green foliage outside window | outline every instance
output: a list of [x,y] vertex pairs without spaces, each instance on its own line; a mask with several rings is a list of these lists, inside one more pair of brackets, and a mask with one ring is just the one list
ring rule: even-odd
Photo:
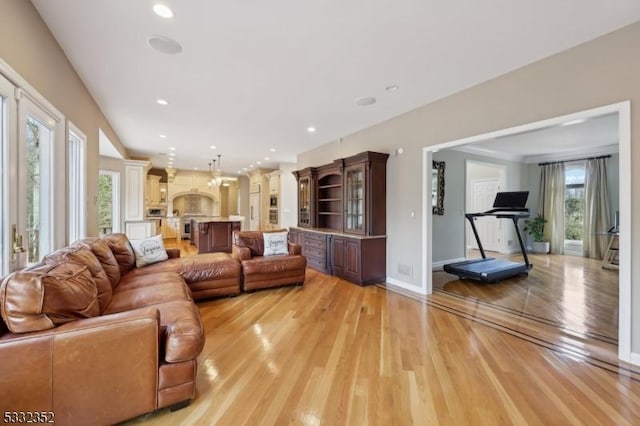
[[112,187],[113,179],[111,175],[103,174],[99,174],[98,207],[98,225],[100,234],[103,235],[111,232],[113,224],[112,219]]
[[583,238],[583,224],[584,198],[583,189],[580,191],[574,191],[568,190],[565,199],[565,240],[576,240],[581,241]]

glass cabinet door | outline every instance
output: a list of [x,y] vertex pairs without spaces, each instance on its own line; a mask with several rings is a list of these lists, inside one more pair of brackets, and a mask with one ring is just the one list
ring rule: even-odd
[[364,167],[354,167],[346,169],[345,203],[346,210],[345,215],[345,230],[347,231],[360,233],[364,232]]
[[299,195],[298,199],[299,205],[299,223],[308,225],[310,222],[310,182],[309,178],[299,179]]

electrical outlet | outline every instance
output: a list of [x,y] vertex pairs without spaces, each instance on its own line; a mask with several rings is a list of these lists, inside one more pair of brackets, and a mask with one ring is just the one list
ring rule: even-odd
[[407,277],[412,277],[412,267],[411,265],[403,264],[398,264],[397,268],[397,272],[402,275],[409,276]]

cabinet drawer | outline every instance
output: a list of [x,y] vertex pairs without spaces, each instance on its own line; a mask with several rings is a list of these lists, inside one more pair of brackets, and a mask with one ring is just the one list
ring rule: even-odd
[[305,232],[303,235],[305,240],[311,240],[323,242],[326,244],[326,235],[322,234],[309,232]]
[[302,254],[309,258],[326,259],[326,250],[319,249],[305,246],[304,248],[303,246]]
[[325,273],[327,269],[326,258],[309,258],[311,257],[307,258],[307,266],[320,271]]
[[326,250],[327,247],[326,240],[322,240],[322,241],[311,239],[305,238],[304,241],[304,247],[314,248],[319,249]]

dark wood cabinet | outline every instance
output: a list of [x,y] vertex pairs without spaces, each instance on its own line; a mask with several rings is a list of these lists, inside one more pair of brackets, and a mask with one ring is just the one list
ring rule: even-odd
[[232,235],[234,231],[240,231],[240,222],[236,221],[203,221],[191,219],[191,241],[198,249],[198,253],[223,252],[232,252]]
[[302,232],[302,254],[306,257],[308,266],[321,272],[326,273],[331,273],[330,267],[328,261],[327,251],[328,243],[328,236],[322,233],[306,232]]
[[332,270],[332,274],[361,285],[385,282],[386,276],[386,238],[382,237],[361,239],[338,236],[332,236],[331,241],[331,254],[330,259]]
[[386,278],[386,165],[388,154],[367,151],[350,157],[336,160],[332,163],[314,168],[309,168],[294,172],[298,183],[298,224],[301,229],[291,228],[289,240],[302,246],[302,252],[307,258],[308,266],[321,272],[332,274],[361,285],[383,282]]
[[386,164],[388,154],[367,151],[347,158],[336,160],[332,163],[315,168],[309,168],[294,172],[298,183],[298,226],[306,228],[317,228],[332,231],[369,236],[384,235],[386,231]]
[[302,232],[295,228],[291,228],[289,229],[288,238],[289,242],[295,244],[302,245],[302,244],[301,238]]
[[316,184],[317,172],[315,168],[307,168],[302,170],[293,172],[297,180],[298,186],[298,226],[302,227],[313,228],[316,226]]

